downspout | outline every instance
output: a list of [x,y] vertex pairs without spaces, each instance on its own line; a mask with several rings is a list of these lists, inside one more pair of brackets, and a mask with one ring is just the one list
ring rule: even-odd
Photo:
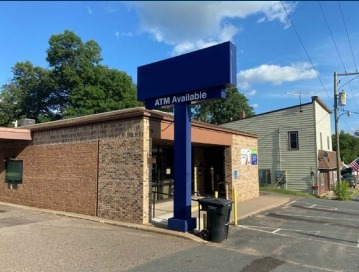
[[279,155],[278,153],[279,167],[279,171],[281,171],[281,152],[280,137],[280,128],[278,128],[278,149]]
[[97,140],[97,165],[96,182],[96,195],[95,212],[95,216],[98,216],[98,203],[99,195],[98,193],[99,189],[98,191],[99,185],[99,162],[100,150],[100,146],[99,144],[100,140]]
[[[278,153],[279,165],[279,169],[280,173],[282,171],[281,168],[282,168],[281,163],[281,148],[280,133],[280,128],[278,128]],[[287,189],[287,181],[285,184],[285,189]]]
[[[319,196],[320,194],[320,184],[318,184],[318,172],[319,164],[318,157],[318,153],[319,147],[318,149],[317,132],[317,125],[316,106],[315,99],[312,98],[313,111],[314,119],[314,130],[315,148],[315,152],[314,156],[315,160],[315,172],[312,168],[310,173],[312,184],[312,193],[314,196],[315,192],[316,185],[317,187],[317,192]],[[316,175],[313,173],[317,173]]]

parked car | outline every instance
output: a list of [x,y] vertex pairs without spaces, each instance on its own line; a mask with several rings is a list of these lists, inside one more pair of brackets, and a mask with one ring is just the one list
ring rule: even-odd
[[355,188],[356,186],[357,180],[357,176],[355,171],[352,171],[351,167],[341,171],[341,179],[344,181],[348,181],[350,187]]

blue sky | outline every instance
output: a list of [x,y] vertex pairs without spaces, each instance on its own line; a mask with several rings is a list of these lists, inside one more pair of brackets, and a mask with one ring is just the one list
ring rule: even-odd
[[[60,2],[52,1],[26,2],[0,1],[0,50],[1,54],[0,69],[0,85],[6,84],[12,77],[11,68],[18,62],[29,60],[36,66],[47,67],[46,52],[50,35],[62,33],[66,30],[71,30],[85,42],[93,38],[101,47],[104,65],[124,71],[137,81],[137,67],[146,64],[230,40],[237,46],[237,55],[238,87],[241,93],[245,94],[257,114],[299,104],[299,92],[303,103],[310,102],[313,95],[319,96],[329,108],[333,109],[334,72],[356,72],[359,65],[359,1],[325,1],[283,2],[286,12],[281,2],[260,1],[242,2],[194,2],[190,1],[182,2],[150,2],[76,1]],[[344,89],[347,93],[347,104],[344,109],[359,113],[359,78],[341,76],[339,87],[353,79]],[[340,129],[351,133],[359,128],[359,114],[354,114],[350,117],[344,115],[339,118]],[[290,16],[292,24],[288,18],[286,10]]]

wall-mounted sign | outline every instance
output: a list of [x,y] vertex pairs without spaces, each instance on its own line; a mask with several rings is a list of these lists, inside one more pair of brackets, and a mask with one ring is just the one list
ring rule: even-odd
[[258,160],[257,151],[256,149],[252,149],[251,152],[251,163],[252,165],[256,165],[258,164]]
[[241,149],[241,158],[240,165],[257,165],[258,162],[257,149]]
[[251,150],[249,149],[241,149],[241,158],[240,165],[250,165],[251,163]]

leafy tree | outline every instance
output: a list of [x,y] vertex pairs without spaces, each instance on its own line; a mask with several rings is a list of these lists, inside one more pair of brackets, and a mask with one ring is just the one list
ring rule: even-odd
[[[347,164],[353,161],[357,158],[359,157],[359,138],[356,137],[350,134],[343,131],[340,131],[339,135],[340,155],[341,159]],[[334,133],[332,136],[333,148],[333,150],[337,151],[336,144],[336,138]]]
[[85,43],[76,35],[72,32],[67,30],[62,34],[54,35],[50,37],[49,42],[50,47],[47,51],[47,60],[53,69],[53,74],[58,85],[54,91],[54,95],[57,99],[59,103],[59,108],[62,109],[70,104],[70,96],[75,89],[84,86],[91,86],[95,75],[95,71],[94,69],[102,59],[101,54],[101,49],[95,41],[91,40]]
[[22,118],[32,118],[39,122],[103,112],[142,105],[136,100],[136,87],[131,78],[126,73],[101,65],[101,48],[95,41],[91,40],[84,43],[81,38],[67,30],[60,34],[51,36],[49,40],[49,46],[46,59],[49,63],[50,69],[35,67],[29,62],[17,63],[13,69],[14,76],[10,83],[2,86],[0,96],[0,126],[10,126],[12,121]]
[[231,88],[226,91],[227,98],[223,100],[216,100],[208,101],[197,104],[193,107],[193,119],[214,124],[221,124],[237,120],[240,118],[240,114],[243,110],[247,116],[253,116],[253,108],[248,105],[248,100],[243,94],[239,93],[238,88]]
[[0,94],[0,104],[1,108],[0,115],[0,124],[2,126],[11,124],[15,120],[26,117],[34,119],[38,122],[49,120],[57,119],[56,113],[53,109],[52,104],[51,93],[54,86],[50,72],[40,67],[34,67],[29,61],[17,63],[12,70],[14,75],[10,83],[2,86],[2,91]]
[[71,117],[97,113],[119,109],[134,107],[139,105],[136,96],[136,88],[131,79],[126,73],[113,69],[109,69],[104,66],[99,66],[94,69],[95,72],[92,84],[88,85],[81,85],[75,88],[70,96],[71,103],[66,109],[64,115],[66,118]]

